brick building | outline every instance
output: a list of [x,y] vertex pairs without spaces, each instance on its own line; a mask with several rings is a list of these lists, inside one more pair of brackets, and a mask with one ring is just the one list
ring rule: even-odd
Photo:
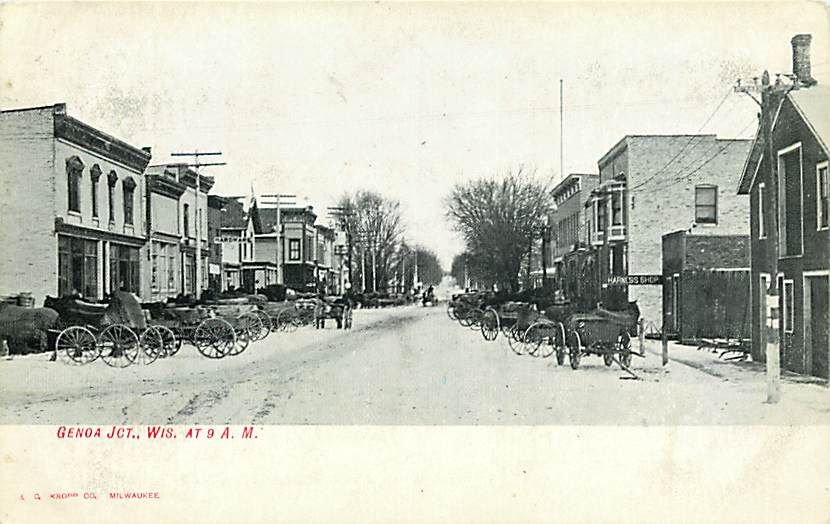
[[746,197],[736,195],[732,189],[740,176],[751,142],[747,140],[722,140],[713,135],[629,135],[624,137],[599,160],[599,184],[587,199],[584,227],[595,257],[594,273],[600,301],[609,307],[621,307],[624,300],[637,300],[644,320],[659,326],[662,318],[662,290],[659,285],[627,285],[625,277],[637,275],[662,275],[662,236],[668,232],[691,229],[697,235],[746,235],[749,226],[747,217],[748,203]]
[[145,194],[144,171],[151,158],[150,149],[134,147],[68,115],[65,104],[0,112],[0,193],[3,197],[3,226],[0,230],[0,294],[14,294],[20,291],[31,291],[38,305],[48,296],[77,293],[91,299],[100,299],[115,290],[123,289],[142,294],[140,249],[145,245]]
[[[148,165],[146,172],[147,191],[146,216],[148,242],[146,260],[143,296],[149,301],[162,301],[180,294],[191,295],[195,293],[196,270],[196,236],[198,231],[201,237],[202,275],[201,290],[208,289],[210,242],[208,220],[208,193],[214,183],[213,178],[199,174],[185,164]],[[200,176],[198,204],[197,209],[196,176]],[[197,228],[197,221],[201,221],[201,226]]]
[[[553,209],[548,218],[550,233],[548,246],[539,263],[543,261],[546,265],[547,278],[553,282],[556,289],[564,289],[565,255],[582,246],[587,239],[584,226],[584,203],[598,183],[599,176],[595,174],[570,174],[552,190]],[[541,269],[534,272],[536,286],[542,285]]]
[[[816,85],[810,74],[809,35],[798,35],[792,39],[794,80],[792,85],[770,85],[766,74],[762,86],[763,115],[757,138],[747,159],[738,190],[739,194],[751,197],[750,215],[752,306],[752,355],[755,360],[765,359],[766,341],[772,337],[779,337],[782,365],[790,370],[827,378],[830,353],[830,201],[828,186],[828,161],[830,137],[830,88]],[[776,319],[772,333],[766,329],[768,316]],[[776,286],[771,289],[772,278],[776,278]],[[766,123],[770,139],[763,130]]]
[[749,235],[707,235],[691,234],[686,229],[666,234],[662,238],[663,316],[661,325],[669,336],[681,340],[697,340],[704,338],[748,339],[750,318]]

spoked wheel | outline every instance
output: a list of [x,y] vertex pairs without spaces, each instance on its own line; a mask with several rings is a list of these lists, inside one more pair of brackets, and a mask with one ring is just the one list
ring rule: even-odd
[[249,345],[253,341],[258,340],[257,336],[263,329],[261,321],[257,316],[247,312],[236,319],[236,342],[228,354],[234,356],[243,352]]
[[470,312],[468,316],[470,319],[470,323],[469,327],[473,329],[477,329],[481,324],[483,319],[484,313],[481,309],[475,308]]
[[481,324],[481,331],[483,338],[487,341],[494,341],[498,336],[500,329],[500,321],[498,313],[493,308],[489,308],[484,312]]
[[88,329],[78,326],[73,326],[63,330],[58,336],[55,343],[56,354],[62,352],[66,354],[72,363],[83,365],[93,361],[100,356],[100,348],[97,343],[95,337]]
[[262,327],[258,336],[255,340],[261,340],[267,337],[270,333],[272,329],[272,322],[270,318],[267,313],[261,310],[256,310],[252,313],[257,316],[261,323]]
[[277,324],[279,331],[292,332],[296,331],[299,326],[299,322],[297,316],[294,311],[288,310],[283,310],[278,314],[277,319]]
[[567,344],[564,325],[560,322],[559,322],[556,327],[557,328],[555,344],[556,360],[558,365],[564,365],[567,348]]
[[254,312],[242,314],[237,320],[237,324],[245,327],[248,331],[250,340],[255,341],[261,340],[267,336],[268,331],[262,321],[261,317]]
[[219,318],[210,318],[203,321],[196,329],[193,335],[193,342],[199,352],[204,356],[210,358],[221,358],[227,355],[233,348],[236,342],[236,334],[232,326],[226,320]]
[[530,355],[536,357],[547,357],[551,355],[553,351],[553,342],[555,335],[553,329],[553,325],[548,322],[536,322],[527,329],[524,336],[524,340],[525,352]]
[[136,362],[147,365],[152,363],[165,354],[164,343],[161,333],[156,327],[150,326],[141,333],[139,340],[140,350]]
[[521,330],[515,323],[511,328],[509,336],[507,337],[509,346],[512,351],[517,355],[524,355],[524,347],[523,343],[524,335],[525,331]]
[[168,327],[160,325],[153,326],[159,333],[162,339],[162,351],[159,356],[159,358],[163,358],[172,356],[178,352],[182,344],[182,340],[176,336],[174,332]]
[[577,331],[573,331],[570,337],[569,354],[569,359],[571,368],[575,370],[579,367],[582,352],[582,348],[581,337]]
[[114,324],[105,328],[98,337],[98,341],[101,348],[101,357],[107,365],[114,367],[123,368],[128,366],[137,361],[141,350],[139,339],[137,335],[128,326],[121,324]]
[[630,368],[632,360],[631,342],[629,334],[627,332],[623,332],[620,337],[618,342],[619,346],[619,354],[620,362],[624,368]]
[[447,305],[446,312],[448,317],[452,320],[457,320],[455,313],[454,307],[451,303]]
[[467,309],[463,309],[456,313],[456,317],[460,325],[464,327],[468,327],[472,324],[472,319],[471,315],[473,310]]

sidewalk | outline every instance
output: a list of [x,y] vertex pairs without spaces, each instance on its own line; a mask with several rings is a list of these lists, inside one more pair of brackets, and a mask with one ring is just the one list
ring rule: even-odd
[[[668,353],[670,362],[675,361],[726,381],[766,381],[766,371],[764,363],[751,361],[749,356],[745,361],[735,360],[729,360],[719,357],[722,350],[714,350],[710,348],[699,349],[695,346],[681,344],[675,341],[668,341]],[[799,374],[788,371],[782,370],[781,382],[793,384],[808,384],[826,388],[829,382],[822,378]],[[658,356],[662,355],[661,341],[646,339],[645,344],[646,352]],[[724,357],[730,357],[729,353]]]

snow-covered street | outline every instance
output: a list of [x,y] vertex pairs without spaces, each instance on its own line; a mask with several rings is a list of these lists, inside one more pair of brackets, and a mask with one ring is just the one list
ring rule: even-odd
[[661,367],[659,342],[647,341],[647,358],[634,358],[633,367],[642,380],[631,380],[617,367],[606,368],[599,357],[585,357],[579,370],[557,365],[555,360],[513,355],[502,336],[494,342],[485,342],[478,331],[462,327],[447,318],[443,308],[409,307],[356,311],[353,332],[305,327],[292,334],[277,333],[250,346],[242,355],[219,360],[208,360],[187,344],[177,356],[148,365],[115,370],[98,361],[82,367],[47,361],[47,355],[30,355],[0,362],[0,380],[4,384],[0,421],[5,424],[460,424],[613,424],[636,425],[690,424],[830,424],[830,392],[824,384],[784,377],[782,403],[766,405],[764,376],[757,365],[717,361],[718,356],[673,344],[669,366]]

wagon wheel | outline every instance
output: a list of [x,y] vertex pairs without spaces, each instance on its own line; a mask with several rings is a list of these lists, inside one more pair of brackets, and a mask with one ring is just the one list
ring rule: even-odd
[[569,356],[570,366],[575,370],[579,367],[582,351],[582,347],[581,338],[578,332],[574,330],[571,334],[569,338],[571,343],[569,347]]
[[524,333],[518,326],[516,323],[511,328],[509,336],[507,338],[510,349],[517,355],[523,355],[524,353],[523,341]]
[[162,338],[162,344],[163,350],[159,356],[161,358],[170,357],[177,353],[181,347],[182,343],[181,338],[177,337],[171,329],[162,325],[152,326],[158,331]]
[[457,318],[460,325],[464,327],[469,327],[472,323],[472,310],[463,310],[457,313]]
[[252,319],[256,319],[256,321],[251,320],[247,322],[250,332],[252,341],[258,341],[264,339],[270,331],[270,319],[263,313],[258,309],[242,315]]
[[95,337],[88,329],[78,326],[75,326],[64,329],[58,336],[55,343],[55,352],[64,352],[72,362],[83,365],[93,361],[100,356],[100,348],[97,344]]
[[558,365],[564,365],[567,347],[564,325],[560,321],[557,325],[557,330],[555,346],[556,346],[556,360]]
[[204,356],[210,358],[221,358],[227,355],[231,350],[236,342],[236,334],[232,326],[226,320],[219,318],[209,318],[200,323],[194,332],[192,340],[198,351]]
[[477,329],[481,324],[485,312],[478,308],[474,308],[476,309],[471,310],[468,315],[469,321],[469,327],[472,329]]
[[261,340],[267,337],[270,333],[273,327],[271,319],[269,315],[265,311],[257,309],[252,312],[258,317],[262,325],[259,335],[255,340]]
[[137,361],[141,350],[139,339],[135,332],[127,326],[122,324],[112,324],[104,329],[98,337],[98,342],[101,347],[101,357],[107,365],[114,367],[124,368]]
[[149,326],[141,334],[139,338],[140,351],[137,357],[136,362],[148,365],[154,362],[160,357],[165,355],[164,342],[160,331],[155,326]]
[[500,329],[500,321],[498,313],[493,308],[489,308],[484,312],[481,324],[481,331],[483,338],[487,341],[494,341],[498,336]]
[[455,314],[454,307],[452,303],[448,303],[446,310],[447,316],[452,320],[456,320],[457,318]]
[[299,322],[296,315],[294,311],[288,310],[287,309],[280,312],[277,316],[277,324],[279,331],[292,332],[296,331],[299,326]]
[[246,313],[237,317],[235,324],[236,342],[230,350],[228,354],[234,356],[243,352],[249,345],[253,341],[258,340],[257,336],[263,329],[262,324],[258,316],[251,313]]
[[628,333],[624,331],[620,336],[618,343],[620,364],[625,368],[630,368],[632,360],[631,341],[630,337]]
[[524,333],[522,340],[524,348],[524,352],[529,355],[536,357],[540,347],[544,340],[544,332],[543,327],[539,321],[530,325]]

